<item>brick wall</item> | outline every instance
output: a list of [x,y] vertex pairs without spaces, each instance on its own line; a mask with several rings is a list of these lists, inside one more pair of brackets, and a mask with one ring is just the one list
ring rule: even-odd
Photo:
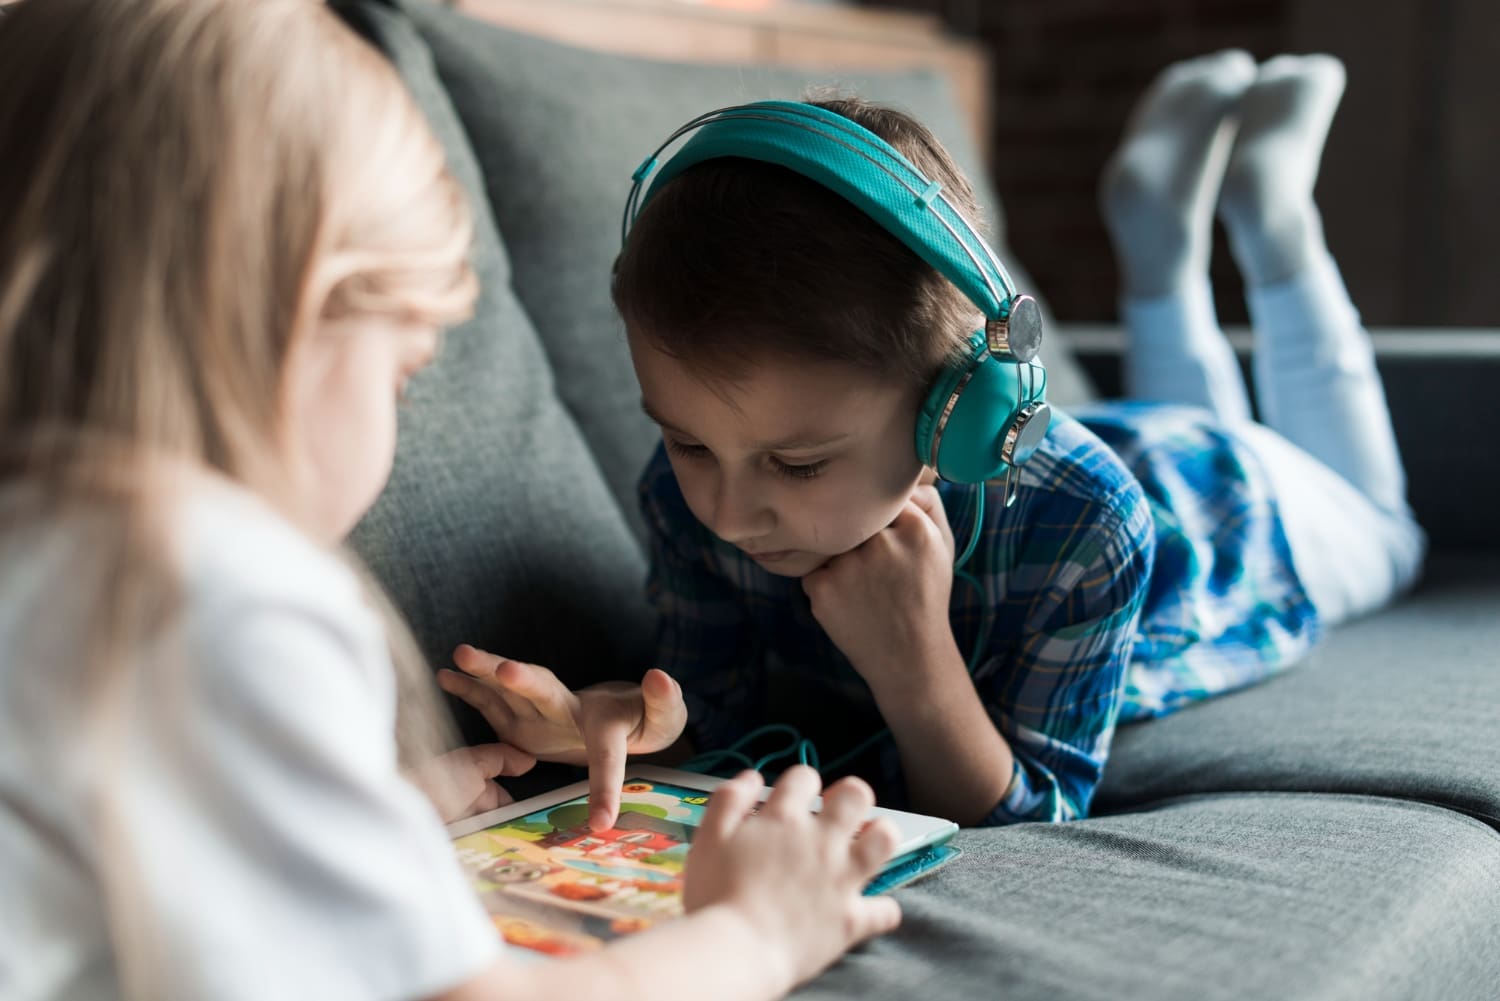
[[[993,172],[1008,214],[1011,245],[1062,319],[1105,321],[1115,316],[1115,269],[1095,202],[1098,173],[1116,143],[1131,104],[1159,70],[1170,61],[1229,46],[1244,47],[1259,59],[1283,51],[1329,51],[1346,61],[1350,85],[1331,135],[1317,193],[1331,247],[1369,324],[1500,325],[1500,299],[1491,276],[1500,249],[1500,5],[1493,0],[880,0],[945,14],[955,30],[981,37],[994,56]],[[1212,271],[1224,322],[1244,320],[1238,278],[1219,232]]]

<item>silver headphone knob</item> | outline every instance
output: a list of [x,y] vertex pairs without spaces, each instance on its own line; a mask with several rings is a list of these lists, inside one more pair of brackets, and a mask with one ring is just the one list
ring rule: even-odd
[[986,338],[991,353],[1000,358],[1012,357],[1023,362],[1032,362],[1039,352],[1043,338],[1043,323],[1039,305],[1033,297],[1019,293],[1010,299],[1008,313],[1006,319],[991,319],[986,322]]
[[1016,466],[1024,464],[1034,453],[1045,437],[1050,424],[1051,408],[1046,402],[1039,401],[1027,405],[1018,412],[1006,433],[1001,446],[1001,459],[1009,465]]

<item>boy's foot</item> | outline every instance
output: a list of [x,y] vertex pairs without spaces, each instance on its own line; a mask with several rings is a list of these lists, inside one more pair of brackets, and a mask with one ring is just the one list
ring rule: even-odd
[[1262,286],[1284,281],[1300,273],[1323,242],[1321,221],[1314,202],[1313,191],[1328,130],[1344,90],[1345,72],[1342,63],[1331,55],[1279,56],[1262,65],[1256,79],[1240,100],[1238,129],[1223,182],[1218,211],[1228,230],[1233,251],[1248,284]]
[[1232,113],[1242,94],[1257,79],[1254,59],[1242,50],[1229,50],[1173,64],[1161,73],[1134,108],[1120,146],[1104,170],[1100,188],[1101,209],[1113,242],[1127,297],[1164,296],[1206,273],[1211,243],[1213,207],[1233,135]]

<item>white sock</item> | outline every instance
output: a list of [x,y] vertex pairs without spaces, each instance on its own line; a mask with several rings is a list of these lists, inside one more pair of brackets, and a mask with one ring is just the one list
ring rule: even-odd
[[1207,271],[1214,204],[1233,135],[1232,113],[1242,93],[1257,78],[1254,60],[1244,51],[1229,50],[1175,64],[1165,69],[1135,106],[1119,148],[1106,166],[1100,185],[1100,206],[1114,246],[1126,297],[1151,298],[1168,294]]
[[1342,63],[1331,55],[1280,56],[1262,64],[1255,81],[1240,99],[1238,128],[1223,179],[1218,209],[1228,231],[1232,250],[1248,285],[1265,286],[1287,281],[1301,272],[1324,246],[1321,220],[1314,203],[1313,190],[1329,128],[1344,90],[1345,74]]

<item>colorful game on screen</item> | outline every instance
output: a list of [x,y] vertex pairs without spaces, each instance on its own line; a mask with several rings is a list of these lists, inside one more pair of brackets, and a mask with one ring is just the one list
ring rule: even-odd
[[682,872],[691,841],[708,801],[707,793],[644,780],[628,780],[624,786],[619,816],[613,829],[595,833],[588,824],[586,797],[576,798],[456,839],[455,846],[500,934],[507,942],[550,955],[565,956],[600,947],[605,942],[682,914]]

